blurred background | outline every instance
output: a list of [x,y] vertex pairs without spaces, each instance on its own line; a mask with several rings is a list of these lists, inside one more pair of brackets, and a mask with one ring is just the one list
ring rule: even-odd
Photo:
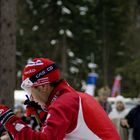
[[[139,47],[140,41],[140,1],[136,0],[84,0],[13,0],[9,1],[1,0],[0,3],[0,75],[0,102],[5,103],[10,106],[13,106],[14,102],[14,94],[15,90],[20,90],[21,78],[22,70],[24,66],[31,58],[38,57],[44,57],[53,59],[59,66],[62,72],[62,77],[66,79],[75,89],[85,92],[89,74],[94,72],[97,81],[93,83],[97,85],[94,89],[94,96],[96,96],[98,89],[104,86],[108,87],[112,90],[118,88],[119,93],[125,97],[130,98],[135,98],[140,92],[140,51]],[[116,87],[114,87],[116,76],[121,77]]]

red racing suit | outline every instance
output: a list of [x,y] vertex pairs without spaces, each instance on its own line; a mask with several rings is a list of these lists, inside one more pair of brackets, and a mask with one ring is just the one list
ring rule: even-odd
[[112,123],[109,119],[107,115],[102,108],[94,98],[86,94],[77,92],[73,88],[68,85],[66,81],[62,81],[54,88],[45,107],[45,109],[49,112],[40,132],[37,132],[33,130],[24,123],[24,122],[20,120],[15,117],[11,118],[5,125],[6,129],[10,132],[15,140],[120,140],[120,138],[115,128]]

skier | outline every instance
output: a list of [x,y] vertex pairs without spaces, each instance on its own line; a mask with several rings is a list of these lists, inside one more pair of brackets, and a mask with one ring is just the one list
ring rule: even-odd
[[[41,122],[42,124],[41,130],[38,132],[29,127],[29,126],[20,119],[16,117],[11,109],[4,105],[0,105],[0,122],[5,128],[12,136],[16,140],[121,140],[115,128],[110,120],[107,115],[97,101],[91,96],[84,93],[81,93],[75,90],[64,80],[60,78],[60,70],[53,61],[48,59],[42,58],[35,58],[30,62],[26,65],[23,71],[22,82],[21,87],[29,93],[30,93],[30,99],[39,104],[43,110],[43,111],[47,113],[47,116],[44,121]],[[30,107],[33,109],[28,109],[28,114],[32,114],[32,112],[38,112],[36,108]],[[40,117],[40,114],[37,115]]]

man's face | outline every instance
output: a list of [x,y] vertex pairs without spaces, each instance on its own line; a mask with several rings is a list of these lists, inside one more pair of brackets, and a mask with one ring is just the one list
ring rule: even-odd
[[39,90],[39,86],[37,87],[31,87],[31,95],[34,101],[39,103],[41,99],[40,100],[41,96],[40,98],[41,95],[41,92]]
[[23,116],[21,111],[17,111],[16,113],[15,111],[15,115],[20,118]]
[[123,111],[125,108],[124,103],[120,101],[119,100],[116,104],[116,107],[117,111]]
[[104,94],[102,95],[99,96],[99,97],[101,101],[106,102],[108,98],[108,96]]
[[33,100],[41,105],[43,105],[47,102],[49,94],[49,85],[47,84],[45,85],[43,85],[35,87],[31,87],[31,95],[33,99]]

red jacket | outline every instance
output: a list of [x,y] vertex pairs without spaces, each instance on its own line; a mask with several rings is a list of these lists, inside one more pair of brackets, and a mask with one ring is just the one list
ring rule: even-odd
[[6,129],[11,133],[15,140],[69,140],[120,140],[120,138],[116,130],[109,119],[107,115],[98,103],[94,98],[88,95],[83,93],[79,93],[72,88],[64,81],[62,81],[53,91],[50,96],[45,108],[48,112],[47,118],[46,119],[42,127],[42,131],[38,132],[34,131],[23,122],[15,117],[10,119],[6,124]]

